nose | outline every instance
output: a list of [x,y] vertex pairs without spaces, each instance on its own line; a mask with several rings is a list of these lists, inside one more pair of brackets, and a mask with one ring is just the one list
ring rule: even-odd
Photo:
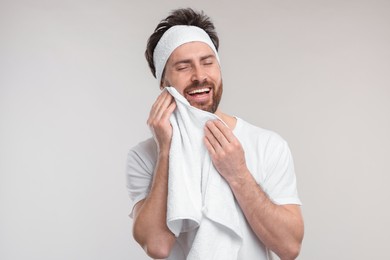
[[207,80],[207,74],[204,68],[203,69],[201,65],[197,65],[193,66],[193,72],[191,78],[192,82],[193,81],[203,82]]

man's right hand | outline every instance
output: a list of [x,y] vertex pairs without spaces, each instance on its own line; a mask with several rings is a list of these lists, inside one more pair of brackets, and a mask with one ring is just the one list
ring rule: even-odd
[[163,151],[168,152],[170,148],[170,145],[172,137],[172,127],[169,120],[170,116],[175,109],[176,108],[176,104],[173,98],[168,91],[163,91],[158,97],[151,109],[147,123],[151,131],[158,146],[159,152]]
[[163,91],[158,97],[151,109],[147,123],[151,130],[159,150],[159,154],[154,171],[152,184],[148,196],[144,199],[140,201],[135,205],[134,210],[133,235],[135,239],[144,249],[148,255],[154,259],[164,259],[168,257],[175,243],[176,239],[175,235],[168,228],[166,222],[168,183],[168,176],[169,152],[172,136],[172,127],[169,119],[176,106],[174,99],[167,91]]

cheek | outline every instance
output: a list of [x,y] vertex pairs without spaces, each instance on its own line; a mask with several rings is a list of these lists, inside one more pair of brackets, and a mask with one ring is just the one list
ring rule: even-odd
[[218,68],[214,68],[212,71],[211,70],[209,75],[217,82],[221,82],[222,78],[222,74],[220,69]]
[[164,78],[163,83],[163,87],[173,86],[177,84],[176,83],[174,80],[171,80],[175,78],[173,77],[168,76]]
[[177,89],[179,93],[183,94],[184,89],[191,83],[190,78],[184,73],[180,73],[180,75],[178,74],[172,74],[170,78],[167,78],[166,82],[170,85],[167,86],[172,86],[176,88],[176,91]]
[[213,78],[215,82],[216,86],[220,87],[218,86],[220,86],[222,82],[222,78],[220,74],[216,74]]
[[182,84],[184,83],[179,82],[181,81],[176,78],[175,80],[170,80],[166,78],[165,80],[164,78],[164,81],[163,86],[166,87],[173,87],[182,95],[183,95],[183,91],[185,87],[186,86]]

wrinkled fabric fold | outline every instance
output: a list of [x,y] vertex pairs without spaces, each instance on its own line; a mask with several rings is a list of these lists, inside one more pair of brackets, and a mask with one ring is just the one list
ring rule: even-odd
[[177,107],[170,117],[173,133],[169,158],[169,169],[167,211],[167,225],[177,238],[180,233],[198,230],[186,259],[195,260],[220,259],[236,259],[242,242],[238,211],[231,189],[215,168],[204,144],[204,126],[208,120],[221,120],[214,114],[192,107],[185,98],[172,87],[165,88],[175,99]]

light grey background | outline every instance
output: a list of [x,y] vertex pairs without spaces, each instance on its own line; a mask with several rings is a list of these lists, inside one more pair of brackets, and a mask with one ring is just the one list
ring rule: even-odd
[[300,260],[357,259],[390,259],[389,244],[390,152],[390,1],[360,1],[309,0],[269,1],[98,1],[86,0],[58,1],[40,0],[30,1],[0,0],[0,260],[99,259],[147,259],[142,250],[132,239],[129,202],[125,187],[125,162],[128,149],[150,135],[145,123],[151,105],[159,91],[143,57],[146,40],[157,24],[172,8],[189,6],[203,10],[213,18],[221,39],[220,53],[224,78],[223,110],[257,125],[280,133],[289,143],[294,156],[306,227],[305,237]]

